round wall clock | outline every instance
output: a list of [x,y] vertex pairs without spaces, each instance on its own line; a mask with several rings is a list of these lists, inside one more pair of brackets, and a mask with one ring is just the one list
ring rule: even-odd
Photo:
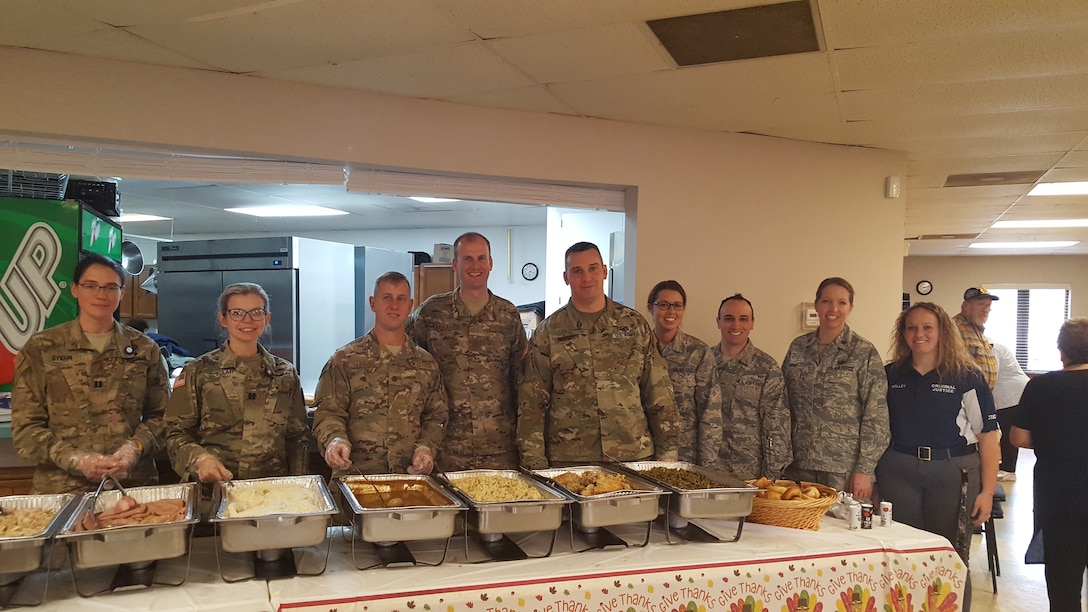
[[536,264],[530,262],[525,264],[522,268],[521,273],[524,279],[528,281],[531,281],[536,279],[539,273],[538,268]]
[[931,282],[927,280],[922,280],[917,283],[916,287],[916,291],[921,295],[928,295],[933,291],[933,286]]

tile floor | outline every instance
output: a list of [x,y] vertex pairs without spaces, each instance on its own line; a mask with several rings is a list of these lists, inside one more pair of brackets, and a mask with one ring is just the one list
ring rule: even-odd
[[[1043,565],[1024,565],[1024,553],[1031,538],[1033,527],[1032,479],[1035,461],[1033,451],[1021,449],[1018,459],[1015,482],[1003,482],[1007,497],[1004,507],[1005,518],[995,520],[995,533],[997,537],[1001,574],[998,578],[998,594],[992,593],[992,581],[988,571],[985,543],[982,535],[976,535],[972,543],[971,556],[971,577],[973,588],[972,612],[1000,611],[1005,612],[1049,609]],[[1088,595],[1082,595],[1087,602]]]

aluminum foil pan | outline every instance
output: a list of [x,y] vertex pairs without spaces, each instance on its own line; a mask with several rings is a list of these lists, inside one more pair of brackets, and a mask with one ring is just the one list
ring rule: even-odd
[[[563,468],[555,468],[533,471],[534,475],[547,479],[548,484],[552,485],[575,500],[571,508],[572,519],[579,528],[586,529],[655,520],[659,513],[659,500],[664,496],[668,496],[669,492],[645,478],[601,465],[588,465]],[[572,491],[553,479],[567,472],[609,476],[623,475],[634,489],[590,495],[582,495]]]
[[[725,519],[746,517],[751,513],[753,501],[759,489],[744,482],[734,475],[686,462],[648,461],[620,463],[619,467],[633,474],[644,478],[671,492],[669,499],[669,509],[671,514],[682,519],[704,518]],[[685,470],[697,473],[722,486],[702,489],[691,489],[681,488],[651,477],[643,473],[656,467]]]
[[[226,552],[242,552],[301,547],[316,546],[325,540],[327,527],[332,517],[338,510],[327,486],[321,477],[316,475],[264,478],[217,483],[213,500],[213,509],[209,521],[219,523],[220,543]],[[302,512],[273,512],[254,516],[234,517],[228,516],[229,496],[233,492],[257,491],[269,487],[298,487],[310,491],[318,502],[318,510]]]
[[[469,506],[468,521],[470,527],[485,535],[555,530],[562,524],[562,508],[572,502],[571,498],[526,474],[511,470],[469,470],[465,471],[445,473],[444,477]],[[516,480],[540,492],[543,499],[529,499],[492,502],[478,501],[458,487],[458,482],[470,477],[483,477]]]
[[55,513],[46,526],[39,532],[22,536],[0,537],[0,573],[22,573],[34,571],[41,566],[45,542],[59,530],[79,499],[74,493],[47,495],[24,495],[0,497],[0,506],[6,514],[19,509],[37,509]]
[[387,474],[386,475],[342,476],[337,483],[347,506],[358,517],[361,536],[365,542],[388,542],[443,539],[452,537],[456,516],[467,507],[459,498],[444,489],[430,476],[419,475]]
[[68,541],[72,560],[76,567],[87,568],[130,563],[137,563],[177,557],[187,553],[189,526],[199,521],[197,488],[195,482],[170,485],[126,488],[126,493],[140,503],[181,498],[186,502],[186,512],[183,519],[167,523],[127,525],[90,530],[83,530],[83,520],[87,514],[101,512],[113,507],[121,498],[120,490],[103,491],[96,499],[93,493],[86,493],[55,537]]

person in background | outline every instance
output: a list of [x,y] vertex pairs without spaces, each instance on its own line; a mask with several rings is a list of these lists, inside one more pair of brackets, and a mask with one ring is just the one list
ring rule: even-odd
[[723,434],[722,427],[721,395],[714,358],[707,344],[681,330],[686,304],[686,292],[676,280],[666,280],[655,284],[648,297],[648,309],[653,319],[653,330],[661,354],[666,361],[680,419],[678,460],[705,466],[716,465]]
[[76,266],[70,289],[78,304],[78,318],[33,335],[16,357],[11,403],[13,445],[21,458],[37,463],[31,491],[36,495],[95,490],[108,472],[127,486],[154,484],[159,479],[151,454],[160,447],[164,428],[163,415],[168,396],[167,375],[157,345],[145,335],[116,322],[113,317],[124,290],[124,271],[117,262],[97,254],[86,255]]
[[176,382],[166,411],[166,445],[173,468],[184,481],[193,476],[201,482],[209,482],[304,474],[308,457],[309,431],[305,423],[305,409],[299,376],[291,363],[268,352],[259,342],[272,318],[267,293],[255,283],[235,283],[226,287],[218,299],[217,321],[227,331],[228,339],[223,346],[207,353],[186,365]]
[[144,333],[158,344],[160,348],[166,349],[166,354],[170,355],[176,354],[182,357],[191,357],[190,352],[181,346],[174,338],[157,333],[149,331],[150,325],[145,319],[131,319],[126,323],[130,327]]
[[821,282],[816,293],[815,309],[819,317],[818,329],[798,337],[791,344],[782,366],[792,423],[793,462],[785,472],[786,478],[815,482],[848,492],[863,501],[870,499],[873,486],[872,478],[876,464],[888,443],[887,383],[881,358],[872,343],[853,332],[846,323],[854,305],[854,289],[846,279],[831,277]]
[[984,286],[970,287],[965,291],[960,313],[953,318],[968,352],[981,370],[992,391],[998,378],[998,364],[991,343],[984,335],[985,327],[991,308],[992,302],[1001,298],[992,295]]
[[995,342],[992,347],[998,365],[997,380],[992,390],[997,410],[997,416],[1002,434],[1000,441],[1001,461],[997,477],[998,481],[1014,481],[1019,449],[1010,440],[1008,434],[1016,419],[1020,397],[1029,379],[1024,372],[1011,349]]
[[[992,394],[982,375],[964,348],[958,331],[945,311],[933,303],[919,302],[899,314],[893,333],[893,358],[886,367],[888,383],[887,401],[890,418],[891,443],[877,465],[876,474],[882,499],[893,502],[896,521],[946,537],[956,548],[966,565],[969,559],[970,532],[967,518],[977,527],[990,519],[1000,453],[998,425]],[[967,499],[962,499],[962,473],[967,473]],[[969,609],[970,589],[968,585],[964,609]],[[968,510],[969,516],[961,516],[961,503]]]
[[365,335],[337,350],[322,369],[315,392],[314,434],[335,477],[352,468],[366,474],[395,473],[429,474],[434,466],[434,456],[443,439],[448,413],[447,397],[437,361],[405,334],[405,322],[412,309],[409,282],[400,272],[387,272],[377,279],[369,304],[375,315],[375,326]]
[[1088,370],[1088,318],[1076,318],[1065,321],[1058,334],[1058,347],[1064,369],[1034,377],[1027,384],[1020,399],[1019,410],[1008,436],[1016,447],[1035,449],[1034,493],[1036,528],[1041,534],[1043,542],[1043,557],[1050,609],[1057,612],[1078,612],[1084,609],[1081,595],[1084,575],[1088,564],[1088,468]]
[[532,469],[547,468],[552,462],[631,461],[648,459],[677,460],[680,422],[667,365],[656,347],[653,332],[643,317],[633,310],[608,299],[603,292],[607,271],[598,247],[590,242],[578,242],[566,250],[564,280],[571,288],[571,298],[567,305],[546,318],[532,335],[519,382],[517,437],[522,464]]
[[449,403],[449,419],[438,461],[444,470],[487,469],[515,469],[519,465],[515,440],[516,422],[515,394],[517,370],[527,345],[526,335],[517,308],[510,302],[493,294],[487,286],[493,263],[488,239],[475,231],[461,235],[454,242],[454,258],[452,266],[459,280],[455,291],[432,296],[409,318],[408,333],[420,347],[429,352],[439,364]]
[[776,360],[753,344],[749,338],[754,326],[754,310],[750,301],[738,293],[721,301],[716,320],[721,337],[720,343],[711,349],[716,359],[722,400],[724,434],[717,465],[730,470],[743,479],[765,477],[776,479],[793,460],[790,413],[785,401],[784,378]]

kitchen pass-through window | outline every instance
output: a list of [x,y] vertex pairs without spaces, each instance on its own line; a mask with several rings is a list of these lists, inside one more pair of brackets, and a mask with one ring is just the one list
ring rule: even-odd
[[1023,287],[991,285],[988,290],[1000,299],[993,302],[985,330],[986,336],[993,342],[1002,344],[1014,350],[1020,364],[1026,371],[1049,371],[1061,369],[1062,365],[1057,347],[1057,336],[1061,326],[1070,316],[1070,288],[1066,286],[1029,286]]

